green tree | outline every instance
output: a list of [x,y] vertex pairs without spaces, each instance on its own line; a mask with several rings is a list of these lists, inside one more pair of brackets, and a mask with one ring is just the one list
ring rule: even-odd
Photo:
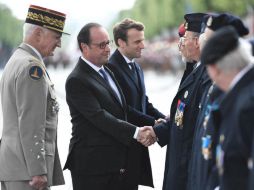
[[136,1],[132,9],[122,11],[114,22],[118,22],[124,18],[129,17],[144,23],[146,27],[146,38],[152,38],[163,30],[168,28],[172,28],[176,27],[183,22],[183,15],[187,13],[194,12],[228,12],[235,15],[240,16],[246,16],[249,7],[254,8],[254,0],[200,0],[136,0]]
[[1,28],[0,33],[0,42],[3,43],[10,45],[11,47],[15,47],[16,46],[21,42],[22,38],[22,24],[23,22],[19,20],[12,15],[12,13],[9,8],[2,4],[0,4],[0,24]]

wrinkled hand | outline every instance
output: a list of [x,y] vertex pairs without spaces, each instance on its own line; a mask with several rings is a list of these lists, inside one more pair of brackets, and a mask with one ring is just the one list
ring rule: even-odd
[[30,180],[29,185],[36,189],[41,190],[42,190],[47,187],[47,177],[44,175],[40,175],[42,176],[33,176],[31,182]]
[[139,129],[138,135],[137,137],[137,141],[141,143],[142,144],[147,147],[153,144],[157,141],[157,138],[152,127],[150,126],[145,126],[140,128]]
[[166,123],[166,119],[160,118],[157,120],[155,120],[155,125],[161,123]]

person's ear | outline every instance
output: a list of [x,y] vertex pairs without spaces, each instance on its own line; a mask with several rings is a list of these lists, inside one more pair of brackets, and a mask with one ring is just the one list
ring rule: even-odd
[[124,47],[126,46],[126,42],[123,40],[119,38],[117,41],[119,45],[119,47],[123,48]]
[[80,46],[81,44],[81,48],[82,52],[86,52],[88,48],[88,45],[85,43],[81,42]]

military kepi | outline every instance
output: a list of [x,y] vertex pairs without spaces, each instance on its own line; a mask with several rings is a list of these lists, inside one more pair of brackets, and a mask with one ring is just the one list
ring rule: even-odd
[[200,33],[201,31],[201,26],[203,19],[203,17],[207,14],[201,13],[192,13],[184,15],[184,18],[186,22],[185,23],[185,28],[188,32],[189,31]]
[[46,8],[34,5],[30,5],[27,16],[25,22],[41,26],[49,29],[54,31],[70,35],[67,33],[63,32],[66,16],[66,14],[59,12]]

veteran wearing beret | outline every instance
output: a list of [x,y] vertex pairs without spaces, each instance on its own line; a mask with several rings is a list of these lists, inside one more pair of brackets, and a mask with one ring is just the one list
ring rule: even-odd
[[12,55],[5,67],[2,76],[0,85],[3,116],[3,128],[0,149],[0,178],[2,190],[48,190],[51,186],[64,184],[64,180],[57,148],[57,117],[59,108],[54,90],[54,86],[44,65],[43,58],[49,56],[53,56],[54,49],[61,46],[61,40],[65,19],[65,14],[42,7],[31,5],[28,10],[27,17],[23,29],[23,42]]
[[189,62],[187,64],[195,62],[196,64],[190,73],[182,77],[186,77],[182,81],[171,105],[170,116],[170,120],[166,123],[162,123],[154,126],[154,130],[158,139],[159,146],[168,146],[167,151],[163,186],[163,190],[185,190],[186,188],[188,176],[188,167],[190,159],[193,136],[195,129],[196,118],[199,110],[198,106],[202,92],[203,86],[204,75],[206,71],[204,66],[200,65],[199,61],[200,55],[198,40],[201,29],[201,23],[205,14],[201,13],[193,13],[184,15],[185,21],[185,27],[186,31],[184,32],[182,45],[184,50],[184,55]]
[[[195,190],[214,189],[218,185],[217,174],[212,172],[212,168],[215,162],[215,142],[217,138],[218,126],[214,122],[212,118],[217,114],[218,108],[222,98],[223,98],[224,94],[214,83],[210,83],[206,88],[201,99],[200,106],[200,111],[198,115],[196,125],[196,129],[193,142],[191,160],[189,169],[188,190]],[[199,42],[201,45],[201,51],[202,53],[202,48],[206,43],[209,38],[218,30],[226,26],[231,26],[235,28],[239,36],[244,36],[248,34],[249,30],[244,24],[239,17],[226,13],[216,14],[218,13],[211,13],[213,14],[206,15],[203,20],[203,26],[199,40]]]
[[226,26],[216,32],[207,42],[202,52],[201,59],[202,63],[206,65],[209,75],[214,82],[225,94],[219,106],[218,113],[213,118],[216,122],[219,128],[218,135],[218,141],[216,144],[216,168],[218,173],[220,190],[245,190],[249,189],[250,175],[250,171],[253,170],[253,159],[251,154],[253,143],[253,137],[254,131],[253,124],[254,102],[253,104],[254,94],[254,72],[252,51],[250,45],[246,40],[239,38],[238,33],[235,29],[230,26]]

